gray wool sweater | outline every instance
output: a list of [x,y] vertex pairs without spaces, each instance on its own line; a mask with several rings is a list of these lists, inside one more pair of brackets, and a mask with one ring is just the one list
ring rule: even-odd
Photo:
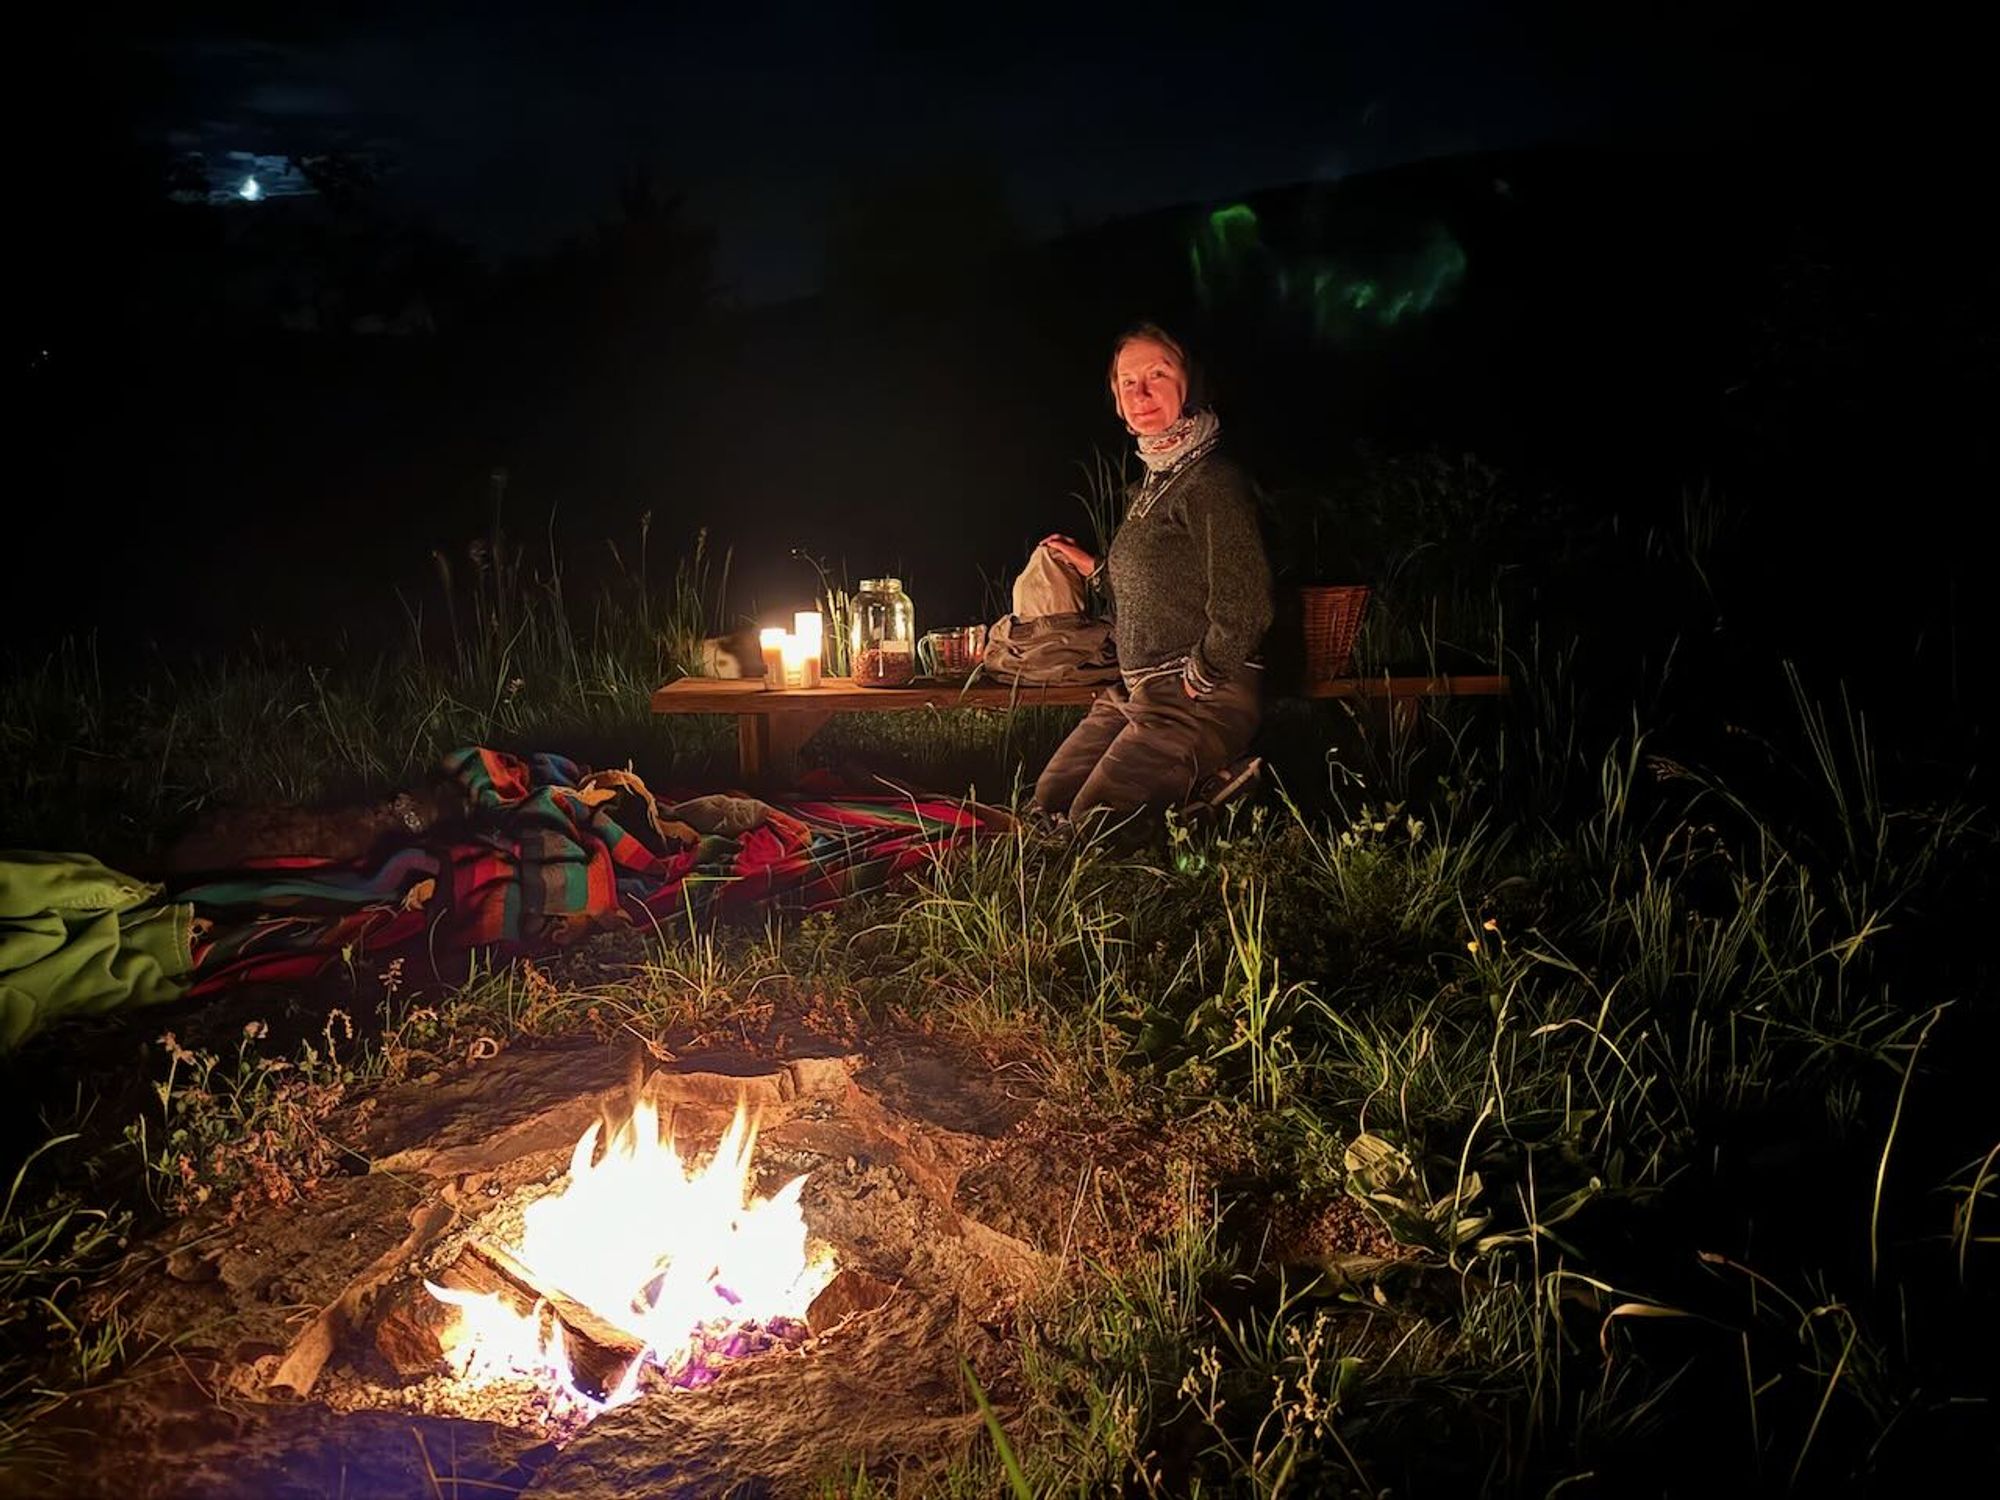
[[1138,487],[1129,493],[1125,518],[1114,538],[1105,564],[1120,666],[1129,679],[1176,669],[1199,697],[1240,674],[1259,646],[1272,618],[1271,576],[1258,525],[1253,488],[1244,468],[1214,450],[1160,482],[1158,475]]

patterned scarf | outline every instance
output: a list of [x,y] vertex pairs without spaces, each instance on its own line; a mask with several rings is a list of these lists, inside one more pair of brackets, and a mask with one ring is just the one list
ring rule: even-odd
[[1157,475],[1191,461],[1206,453],[1219,438],[1220,424],[1217,415],[1209,409],[1186,413],[1169,428],[1159,434],[1137,436],[1137,453],[1151,474]]

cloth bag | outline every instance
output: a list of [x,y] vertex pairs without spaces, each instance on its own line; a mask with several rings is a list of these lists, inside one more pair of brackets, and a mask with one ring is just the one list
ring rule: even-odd
[[1087,588],[1079,573],[1047,549],[1038,546],[1012,585],[1013,611],[990,627],[981,672],[990,680],[1027,686],[1070,684],[1100,685],[1115,681],[1119,676],[1110,623],[1089,615]]
[[88,855],[0,850],[0,1054],[7,1053],[54,1020],[176,1000],[187,991],[193,963],[194,913],[191,905],[161,901],[161,886],[114,871]]

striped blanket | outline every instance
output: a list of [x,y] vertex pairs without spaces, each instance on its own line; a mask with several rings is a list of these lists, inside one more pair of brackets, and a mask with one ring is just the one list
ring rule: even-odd
[[304,859],[272,860],[171,893],[210,924],[194,955],[194,995],[244,981],[310,978],[336,962],[397,954],[532,953],[619,920],[651,925],[760,909],[815,911],[877,887],[989,827],[990,812],[959,800],[909,796],[843,796],[772,804],[734,796],[662,804],[628,771],[587,772],[561,755],[517,756],[472,746],[447,756],[444,769],[462,785],[471,812],[466,825],[442,839],[422,835],[362,865]]

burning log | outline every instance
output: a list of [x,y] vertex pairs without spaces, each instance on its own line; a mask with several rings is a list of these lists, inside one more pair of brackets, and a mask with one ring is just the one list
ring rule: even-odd
[[555,1287],[540,1282],[529,1267],[497,1246],[471,1240],[453,1264],[433,1279],[443,1287],[479,1294],[496,1294],[519,1315],[553,1320],[561,1326],[571,1368],[579,1387],[600,1395],[615,1389],[628,1369],[646,1352],[642,1340],[611,1324]]
[[375,1325],[375,1350],[405,1379],[440,1372],[475,1386],[524,1379],[586,1408],[622,1404],[638,1395],[642,1362],[654,1368],[653,1378],[681,1388],[707,1384],[733,1361],[806,1338],[805,1307],[834,1271],[830,1261],[812,1256],[799,1204],[802,1176],[765,1198],[750,1191],[754,1123],[742,1107],[700,1170],[690,1168],[660,1125],[655,1103],[643,1097],[607,1140],[594,1124],[576,1141],[566,1184],[523,1205],[516,1239],[473,1238],[460,1247],[452,1264],[425,1281],[426,1294],[453,1309],[445,1314],[410,1295]]
[[401,1380],[419,1379],[437,1373],[444,1364],[443,1332],[459,1317],[456,1308],[435,1298],[420,1281],[406,1281],[393,1295],[392,1301],[375,1327],[373,1338],[376,1350]]

